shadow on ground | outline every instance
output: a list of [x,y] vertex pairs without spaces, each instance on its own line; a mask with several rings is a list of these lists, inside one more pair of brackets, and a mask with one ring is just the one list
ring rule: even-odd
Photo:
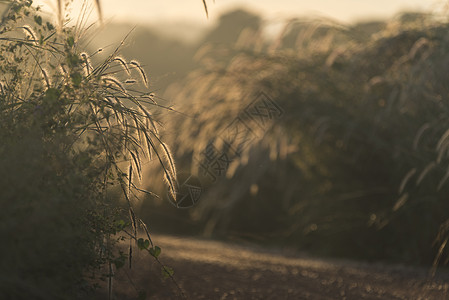
[[[303,255],[277,250],[269,250],[252,246],[231,245],[226,243],[190,238],[185,238],[157,235],[152,238],[164,250],[160,257],[162,263],[175,269],[175,278],[187,299],[397,299],[449,299],[449,273],[441,271],[433,279],[427,274],[429,270],[395,265],[367,264],[349,261],[309,258]],[[138,299],[139,291],[144,291],[148,299],[183,299],[182,295],[170,279],[162,280],[160,266],[150,257],[144,253],[135,253],[132,269],[126,268],[117,271],[114,287],[114,299]]]

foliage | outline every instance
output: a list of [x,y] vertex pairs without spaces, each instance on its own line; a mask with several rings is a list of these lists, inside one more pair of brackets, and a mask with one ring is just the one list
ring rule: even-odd
[[[142,178],[142,161],[156,159],[161,164],[168,185],[174,192],[176,184],[174,165],[167,147],[161,140],[150,107],[158,107],[151,93],[138,91],[132,86],[138,81],[148,86],[148,80],[142,66],[136,61],[127,61],[119,55],[121,43],[114,52],[105,59],[92,62],[102,50],[89,54],[81,51],[84,32],[81,15],[78,27],[70,28],[56,26],[42,18],[30,0],[10,1],[0,28],[0,142],[0,196],[2,224],[0,233],[4,241],[1,248],[0,297],[7,299],[63,299],[86,298],[94,278],[111,277],[113,267],[123,267],[127,255],[117,250],[117,243],[125,237],[136,240],[139,227],[145,226],[134,213],[132,202],[142,193],[152,194],[140,188],[138,183]],[[124,207],[118,200],[118,189],[126,201]],[[109,271],[104,271],[105,266],[109,266]]]
[[[431,248],[442,223],[446,230],[447,209],[446,190],[447,118],[447,23],[437,23],[431,16],[423,14],[404,14],[385,24],[363,24],[344,26],[324,20],[295,20],[273,41],[267,42],[252,28],[241,32],[242,38],[233,46],[206,46],[196,54],[204,66],[192,72],[184,83],[172,87],[172,97],[176,98],[177,109],[185,114],[168,118],[164,137],[178,158],[178,169],[202,172],[198,162],[210,142],[216,141],[220,132],[238,116],[260,91],[266,91],[283,109],[286,113],[265,130],[261,139],[253,143],[234,165],[229,166],[227,174],[208,186],[198,206],[186,214],[192,221],[201,223],[205,234],[238,234],[261,239],[265,242],[282,242],[286,239],[300,248],[320,254],[431,264],[439,248]],[[442,245],[446,244],[446,235],[440,234]]]

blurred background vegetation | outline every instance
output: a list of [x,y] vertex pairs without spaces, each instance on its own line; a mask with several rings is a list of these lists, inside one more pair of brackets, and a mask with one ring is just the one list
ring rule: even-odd
[[[180,234],[199,234],[211,237],[295,247],[313,254],[376,260],[400,261],[415,264],[431,264],[446,237],[443,224],[447,219],[447,147],[447,83],[448,46],[447,23],[428,13],[402,13],[387,21],[362,22],[346,25],[329,20],[301,18],[291,20],[276,34],[267,34],[263,18],[251,12],[239,9],[223,15],[215,27],[194,42],[186,42],[148,28],[134,30],[123,52],[125,56],[137,57],[148,71],[158,100],[178,111],[164,114],[163,137],[171,147],[177,163],[178,172],[197,175],[205,189],[197,205],[187,210],[177,210],[166,200],[148,198],[142,202],[140,212],[154,230]],[[200,166],[201,158],[209,143],[219,140],[217,136],[255,99],[260,92],[264,92],[285,111],[280,118],[273,118],[239,158],[228,166],[227,173],[213,183]],[[95,47],[125,33],[131,26],[114,24],[105,27]],[[149,186],[163,196],[164,190],[159,173],[148,166]]]

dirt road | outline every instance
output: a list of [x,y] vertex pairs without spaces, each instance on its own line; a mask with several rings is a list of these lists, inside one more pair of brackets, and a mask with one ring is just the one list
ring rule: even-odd
[[[179,238],[159,235],[153,237],[154,242],[162,248],[161,261],[175,270],[175,278],[187,299],[349,299],[449,299],[449,273],[439,274],[434,280],[429,280],[428,270],[395,266],[375,265],[344,261],[313,259],[291,253],[287,254],[280,251],[270,251],[259,248],[240,246],[219,242],[188,238]],[[160,268],[152,258],[142,253],[136,253],[132,270],[125,268],[117,271],[117,279],[131,280],[131,284],[114,286],[115,299],[138,299],[138,292],[143,290],[147,296],[146,299],[183,299],[181,294],[171,280],[162,280]]]

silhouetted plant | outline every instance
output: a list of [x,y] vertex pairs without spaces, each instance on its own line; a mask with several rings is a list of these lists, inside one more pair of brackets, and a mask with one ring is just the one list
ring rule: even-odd
[[[82,28],[57,27],[41,17],[31,0],[9,1],[0,26],[0,142],[0,196],[2,224],[0,235],[6,238],[0,250],[2,265],[0,276],[0,297],[7,299],[70,299],[87,297],[95,278],[107,278],[111,284],[114,268],[122,267],[131,255],[118,250],[117,243],[126,238],[139,242],[138,229],[142,227],[149,237],[145,224],[135,215],[132,202],[140,195],[153,193],[141,189],[138,182],[142,179],[142,163],[155,158],[161,165],[165,179],[172,193],[176,192],[176,170],[168,148],[160,138],[158,126],[150,108],[159,106],[149,91],[139,92],[131,86],[140,79],[145,86],[149,80],[138,61],[127,61],[119,55],[121,44],[105,59],[97,63],[92,61],[101,49],[89,55],[81,50]],[[157,259],[161,249],[153,245],[145,248]],[[118,188],[125,200],[126,209],[116,200]],[[172,279],[171,269],[160,264]]]

